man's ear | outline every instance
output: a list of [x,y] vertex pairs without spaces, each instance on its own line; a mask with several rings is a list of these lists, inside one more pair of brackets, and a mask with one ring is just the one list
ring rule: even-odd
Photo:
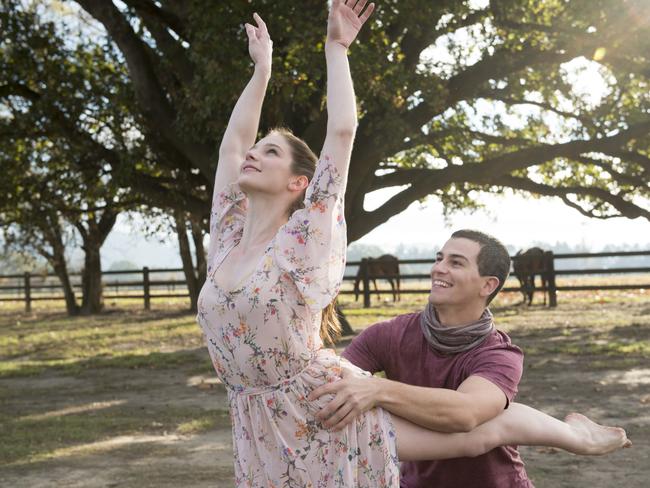
[[484,282],[482,287],[480,291],[480,296],[486,298],[489,296],[499,287],[500,281],[497,277],[493,276],[489,276],[484,278]]
[[309,184],[309,180],[306,176],[302,175],[292,177],[289,183],[289,189],[292,191],[302,191],[307,188]]

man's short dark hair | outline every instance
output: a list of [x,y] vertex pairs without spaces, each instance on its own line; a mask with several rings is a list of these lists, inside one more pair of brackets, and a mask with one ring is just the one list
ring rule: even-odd
[[508,250],[499,240],[494,237],[479,231],[464,229],[456,231],[452,234],[451,238],[465,238],[477,243],[481,246],[477,259],[478,268],[480,276],[492,276],[497,277],[499,281],[499,285],[487,299],[487,304],[489,304],[503,287],[510,271],[511,261]]

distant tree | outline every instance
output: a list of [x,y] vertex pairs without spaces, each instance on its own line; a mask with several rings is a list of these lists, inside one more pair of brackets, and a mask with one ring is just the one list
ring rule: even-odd
[[[51,24],[36,22],[36,12],[16,9],[0,11],[0,25],[7,40],[0,45],[0,162],[3,168],[0,186],[0,221],[6,241],[12,248],[38,252],[47,260],[61,281],[69,313],[95,313],[102,309],[102,295],[100,250],[120,211],[136,206],[140,199],[123,188],[133,172],[120,165],[127,160],[134,166],[144,158],[130,113],[124,109],[130,98],[124,83],[124,75],[109,54],[94,46],[72,45],[57,35]],[[73,241],[79,243],[84,252],[82,276],[82,304],[78,306],[69,278],[66,250]]]
[[[55,146],[59,158],[84,175],[94,177],[95,189],[86,186],[77,194],[80,212],[95,205],[83,203],[83,191],[88,191],[87,199],[95,201],[104,216],[111,209],[117,211],[137,207],[146,212],[157,213],[163,208],[170,216],[178,208],[188,208],[194,211],[183,216],[195,235],[202,234],[208,211],[203,204],[207,199],[198,188],[193,174],[180,174],[175,166],[164,163],[165,158],[174,159],[174,155],[157,146],[146,133],[149,129],[143,124],[120,52],[105,38],[97,41],[90,36],[93,28],[81,28],[51,20],[66,9],[58,2],[33,2],[29,7],[23,2],[8,0],[0,15],[0,25],[8,41],[0,47],[0,119],[4,125],[1,135],[6,164],[13,164],[21,150],[20,144],[35,144],[44,154]],[[85,225],[74,225],[81,236],[86,257],[85,269],[99,270],[99,247],[105,238],[105,226],[88,218],[89,214],[84,217]],[[93,272],[88,277],[88,290],[101,290],[100,272]],[[205,271],[188,270],[188,283],[194,283],[193,289],[200,288],[195,282],[205,275]],[[202,239],[195,239],[200,263],[205,263]],[[97,293],[93,292],[94,299],[88,310],[101,309]],[[193,296],[192,303],[196,302],[197,291]]]
[[[6,248],[29,255],[36,252],[47,260],[62,284],[68,314],[73,315],[80,313],[96,313],[102,309],[102,293],[100,249],[113,226],[120,210],[113,202],[106,184],[99,179],[76,171],[65,161],[56,161],[57,149],[51,146],[46,152],[31,140],[11,139],[11,145],[23,147],[23,151],[15,151],[9,156],[0,145],[0,160],[6,168],[0,181],[0,226]],[[78,306],[70,279],[66,254],[78,241],[79,236],[84,254],[84,265],[82,271],[82,304]]]
[[347,250],[347,261],[359,261],[365,257],[376,257],[380,255],[385,253],[384,249],[380,246],[373,244],[366,244],[357,242],[350,245]]
[[[0,244],[0,266],[1,274],[19,274],[26,271],[33,272],[37,272],[46,268],[47,264],[40,255],[34,253],[18,252],[11,249],[5,241]],[[2,239],[3,230],[0,229],[0,239]]]
[[120,260],[114,262],[109,266],[109,270],[112,271],[140,270],[141,269],[138,265],[130,261],[126,260]]

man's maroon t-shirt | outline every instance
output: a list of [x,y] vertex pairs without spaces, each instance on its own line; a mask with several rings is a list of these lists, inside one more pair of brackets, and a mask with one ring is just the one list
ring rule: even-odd
[[[400,316],[388,321],[376,324],[363,331],[343,352],[343,357],[362,369],[372,372],[384,371],[388,379],[418,386],[438,388],[457,389],[464,380],[473,375],[482,377],[497,385],[505,394],[509,403],[514,397],[522,374],[523,354],[519,348],[513,345],[506,334],[495,330],[483,343],[469,351],[452,355],[440,355],[433,351],[426,340],[420,328],[420,312]],[[495,449],[479,457],[420,462],[402,462],[401,488],[529,488],[533,487],[526,474],[523,463],[515,446],[503,446]]]

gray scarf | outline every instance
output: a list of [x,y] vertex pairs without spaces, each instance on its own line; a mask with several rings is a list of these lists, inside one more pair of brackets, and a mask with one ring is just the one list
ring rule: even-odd
[[433,305],[430,302],[421,315],[421,327],[425,337],[434,351],[443,354],[454,354],[467,351],[481,344],[491,333],[494,329],[493,317],[489,309],[485,309],[478,321],[461,327],[445,327],[440,324]]

